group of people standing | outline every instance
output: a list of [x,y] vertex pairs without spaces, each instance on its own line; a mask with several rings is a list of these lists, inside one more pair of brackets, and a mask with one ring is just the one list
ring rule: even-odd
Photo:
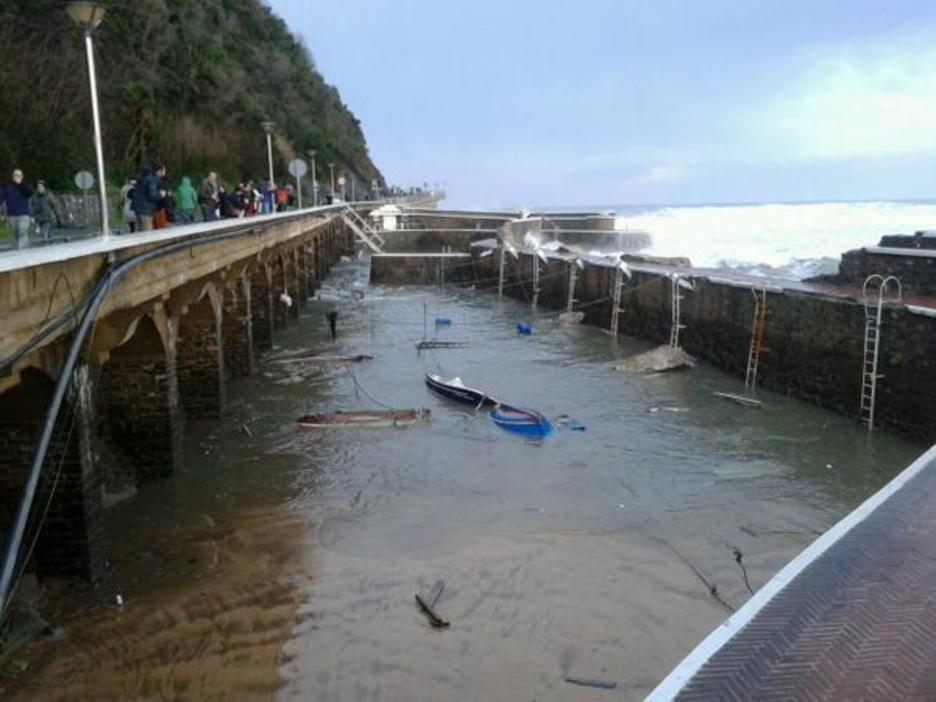
[[[170,188],[166,166],[158,163],[143,168],[137,176],[128,180],[120,190],[121,212],[130,232],[159,229],[175,224],[181,225],[194,223],[199,219],[205,222],[285,211],[295,204],[294,187],[289,183],[277,184],[266,178],[256,183],[251,180],[242,180],[232,189],[227,189],[214,171],[209,173],[197,190],[188,176],[182,178],[174,190]],[[21,169],[14,169],[10,182],[0,185],[0,206],[6,209],[6,220],[13,233],[15,248],[20,249],[30,246],[30,233],[35,230],[43,243],[51,242],[52,228],[61,225],[63,220],[55,199],[43,180],[39,180],[34,187],[28,184]]]
[[232,189],[227,189],[214,171],[210,172],[196,191],[190,176],[184,176],[174,191],[169,188],[165,166],[158,164],[143,169],[137,177],[128,181],[121,190],[124,219],[130,226],[130,231],[147,231],[177,224],[192,224],[199,218],[206,222],[286,211],[295,201],[293,185],[287,183],[279,185],[266,178],[256,183],[251,180],[242,180]]
[[59,223],[59,218],[52,195],[43,180],[38,181],[35,190],[25,182],[23,170],[14,169],[11,182],[0,186],[0,205],[5,206],[8,221],[13,231],[16,249],[26,248],[29,244],[29,234],[35,222],[40,238],[46,242],[50,240],[52,226]]

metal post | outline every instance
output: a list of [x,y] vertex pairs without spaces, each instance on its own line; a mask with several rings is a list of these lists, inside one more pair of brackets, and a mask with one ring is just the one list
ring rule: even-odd
[[268,166],[269,178],[271,185],[275,185],[273,162],[272,147],[272,136],[270,131],[267,131],[267,140],[268,162]]
[[298,208],[302,210],[302,190],[301,177],[297,177],[297,198]]
[[335,190],[334,167],[334,163],[329,163],[330,179],[330,192],[333,200],[335,196]]
[[503,299],[504,278],[505,274],[506,252],[506,248],[502,245],[500,246],[499,269],[498,297]]
[[85,41],[91,96],[95,147],[97,163],[99,194],[100,199],[102,238],[110,239],[109,216],[109,210],[107,201],[105,173],[99,108],[96,79],[96,73],[91,28],[85,31]]
[[574,260],[570,262],[567,300],[566,311],[572,312],[575,300],[574,296],[577,279],[577,266]]
[[540,289],[539,283],[540,281],[540,260],[537,252],[534,252],[532,257],[534,266],[533,271],[533,287],[531,305],[535,311],[538,306],[538,300]]
[[619,266],[615,270],[612,316],[610,322],[610,331],[613,337],[617,338],[620,312],[620,300],[623,284],[623,271]]
[[312,176],[313,190],[313,206],[316,207],[318,206],[318,185],[316,177],[316,168],[314,152],[310,153],[311,165]]

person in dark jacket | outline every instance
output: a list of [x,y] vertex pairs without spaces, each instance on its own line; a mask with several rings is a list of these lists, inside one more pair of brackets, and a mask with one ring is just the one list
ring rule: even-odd
[[149,231],[154,229],[154,216],[159,206],[162,196],[160,190],[160,179],[165,177],[166,171],[165,167],[158,165],[153,168],[144,167],[137,179],[137,184],[135,188],[132,203],[132,207],[136,217],[136,231]]
[[34,192],[24,181],[24,175],[21,169],[15,169],[12,175],[12,182],[0,187],[0,205],[6,205],[7,218],[14,231],[16,249],[27,248],[29,241],[28,234],[32,219],[32,215],[30,199]]
[[217,220],[221,197],[220,187],[218,179],[217,173],[212,171],[208,175],[203,182],[199,194],[199,203],[202,211],[203,221],[208,222]]
[[48,189],[44,181],[39,179],[37,186],[32,202],[32,208],[35,220],[39,228],[40,236],[41,240],[45,243],[49,243],[51,236],[51,230],[53,226],[57,225],[59,220],[52,194]]

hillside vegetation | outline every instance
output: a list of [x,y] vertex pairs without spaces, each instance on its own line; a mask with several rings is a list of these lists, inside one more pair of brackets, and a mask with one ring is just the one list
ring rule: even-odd
[[[94,34],[108,179],[116,184],[154,158],[167,162],[172,178],[186,173],[197,177],[214,168],[228,178],[259,177],[266,173],[265,138],[259,124],[265,117],[276,121],[275,157],[277,178],[287,178],[286,164],[293,155],[305,156],[307,149],[318,149],[319,182],[326,182],[328,161],[357,175],[366,184],[382,177],[370,159],[360,124],[316,69],[310,53],[281,20],[260,0],[110,0],[105,21]],[[82,36],[65,12],[62,0],[4,0],[0,5],[0,54],[5,58],[0,77],[0,180],[5,180],[14,166],[25,169],[29,181],[45,178],[55,190],[72,187],[72,176],[80,169],[94,170],[90,104]]]

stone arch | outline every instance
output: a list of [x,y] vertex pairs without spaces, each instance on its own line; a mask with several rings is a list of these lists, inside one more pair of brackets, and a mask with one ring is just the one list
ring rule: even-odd
[[251,334],[254,350],[258,352],[269,351],[273,346],[274,312],[273,298],[274,294],[272,270],[271,266],[262,261],[257,261],[250,270],[250,286]]
[[247,377],[252,374],[254,361],[252,329],[251,298],[251,279],[246,273],[228,282],[222,291],[223,296],[222,333],[224,344],[224,358],[225,370],[231,378]]
[[176,370],[176,324],[160,311],[141,316],[132,323],[132,331],[121,344],[111,350],[107,361],[103,364],[101,378],[101,401],[102,427],[110,446],[134,467],[139,478],[146,479],[171,475],[181,460],[182,419]]
[[194,300],[187,305],[185,314],[178,318],[178,332],[176,360],[180,397],[187,415],[199,418],[216,418],[223,415],[226,401],[226,390],[223,333],[222,334],[223,300],[222,293],[212,281],[208,281],[200,288]]

